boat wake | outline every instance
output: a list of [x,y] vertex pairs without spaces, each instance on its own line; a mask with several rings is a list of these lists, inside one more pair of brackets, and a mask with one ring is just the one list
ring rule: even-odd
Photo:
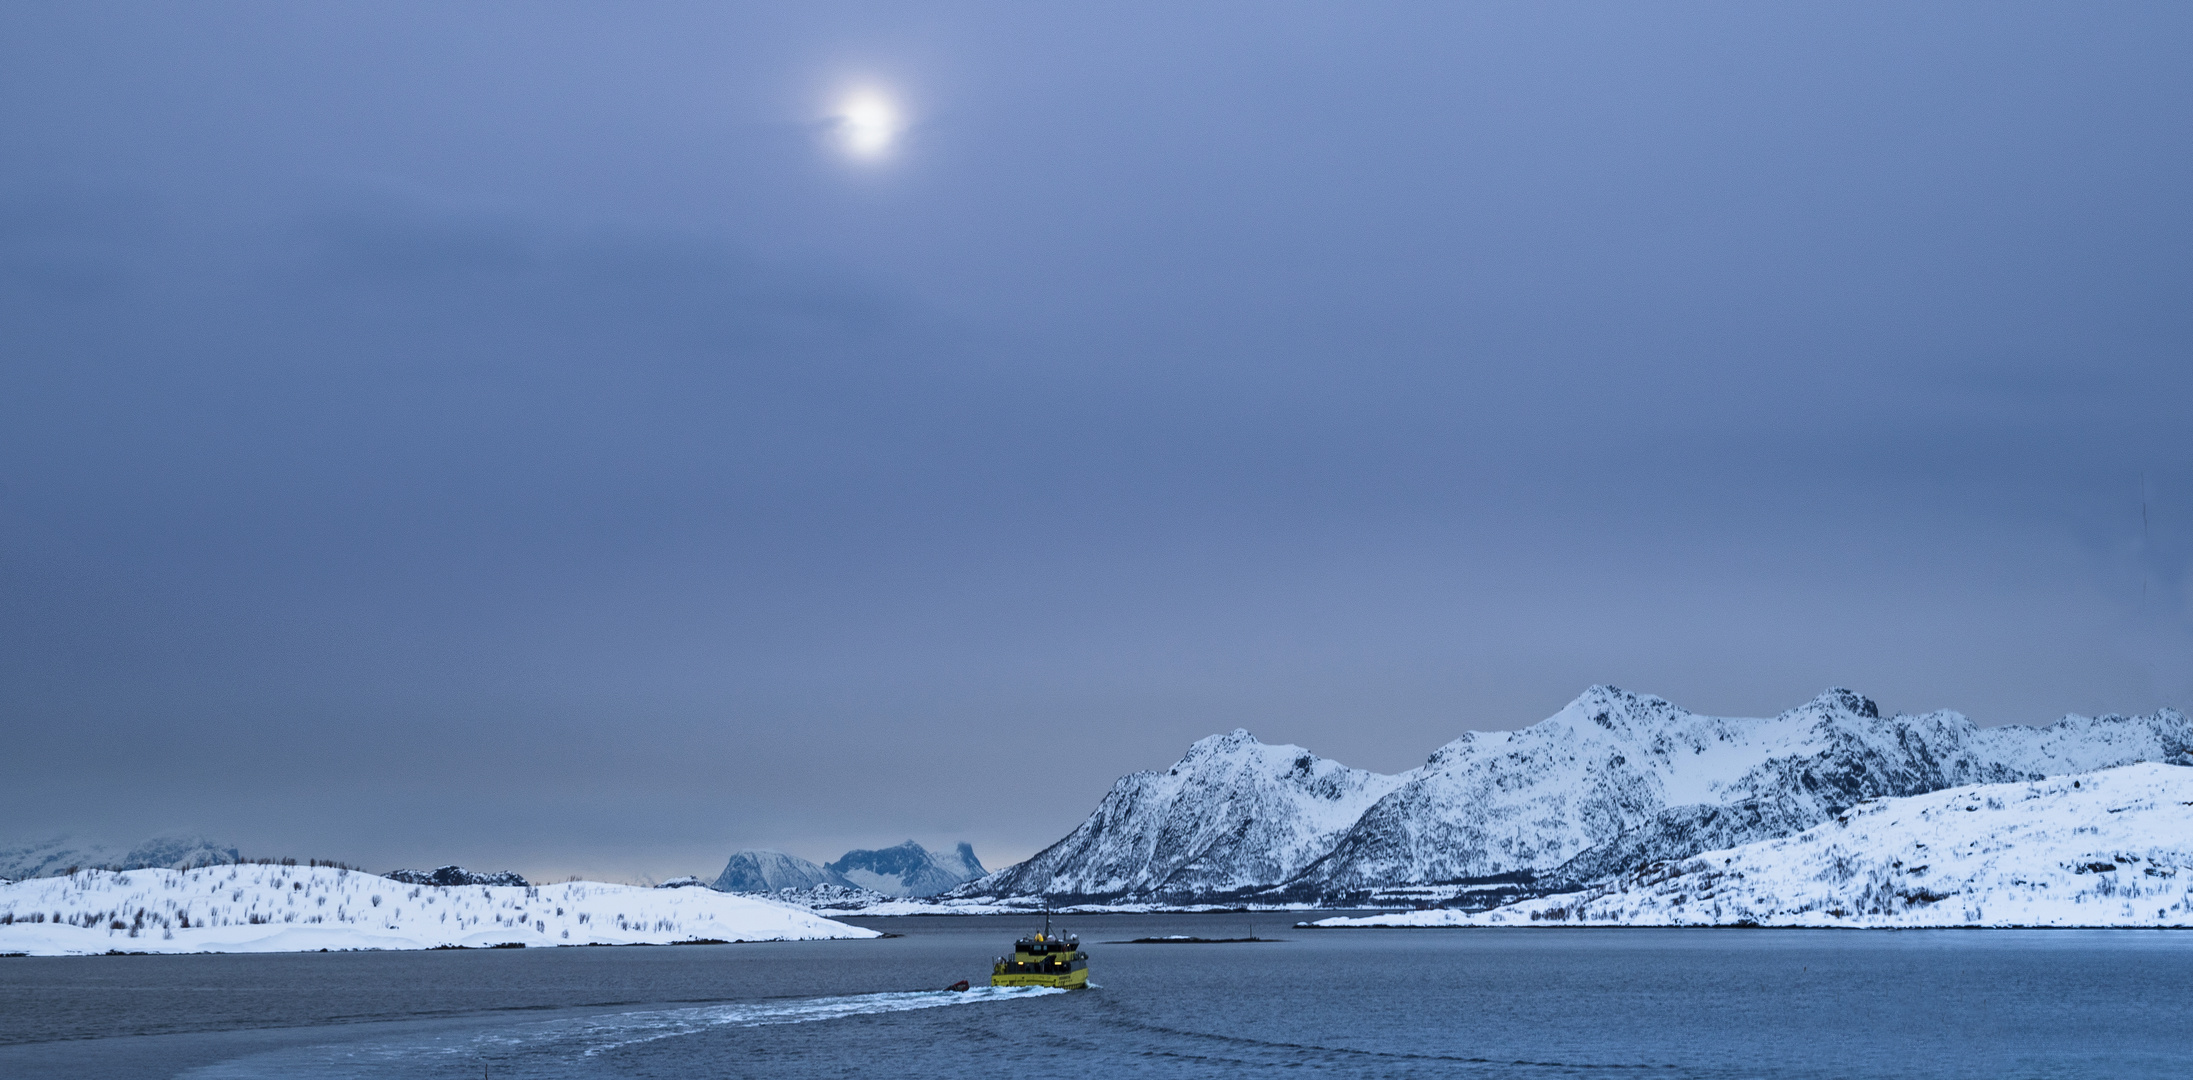
[[524,1059],[578,1061],[624,1047],[720,1029],[809,1023],[861,1016],[990,1003],[1069,993],[1050,987],[978,987],[963,991],[916,991],[787,1000],[747,1002],[607,1014],[519,1024],[495,1028],[318,1046],[256,1055],[183,1073],[191,1080],[241,1080],[264,1077],[329,1077],[412,1075],[438,1072],[462,1062],[512,1062]]

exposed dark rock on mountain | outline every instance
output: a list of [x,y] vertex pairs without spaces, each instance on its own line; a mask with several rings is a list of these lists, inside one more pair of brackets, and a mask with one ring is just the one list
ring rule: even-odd
[[514,872],[477,873],[453,864],[443,866],[431,871],[404,869],[392,871],[386,875],[389,879],[409,884],[444,886],[469,886],[473,885],[529,887],[530,883],[522,876]]

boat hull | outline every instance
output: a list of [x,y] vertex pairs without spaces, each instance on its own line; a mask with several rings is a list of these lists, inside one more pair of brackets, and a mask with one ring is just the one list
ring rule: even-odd
[[1083,968],[1072,971],[1059,973],[1035,973],[993,974],[990,986],[1038,986],[1077,989],[1085,988],[1088,984],[1088,969]]

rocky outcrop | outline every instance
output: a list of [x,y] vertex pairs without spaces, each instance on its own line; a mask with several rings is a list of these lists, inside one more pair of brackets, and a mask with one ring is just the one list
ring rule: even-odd
[[486,873],[473,872],[452,863],[429,871],[403,869],[392,871],[384,876],[392,880],[415,885],[456,886],[506,886],[529,887],[529,882],[519,874],[509,871]]

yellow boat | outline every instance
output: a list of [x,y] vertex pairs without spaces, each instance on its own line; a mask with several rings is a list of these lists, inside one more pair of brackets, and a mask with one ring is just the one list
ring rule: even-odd
[[1054,937],[1050,932],[1049,920],[1047,912],[1043,932],[1016,940],[1014,953],[1010,958],[1000,957],[994,962],[991,986],[1041,986],[1078,989],[1087,987],[1089,977],[1086,953],[1080,950],[1077,936]]

